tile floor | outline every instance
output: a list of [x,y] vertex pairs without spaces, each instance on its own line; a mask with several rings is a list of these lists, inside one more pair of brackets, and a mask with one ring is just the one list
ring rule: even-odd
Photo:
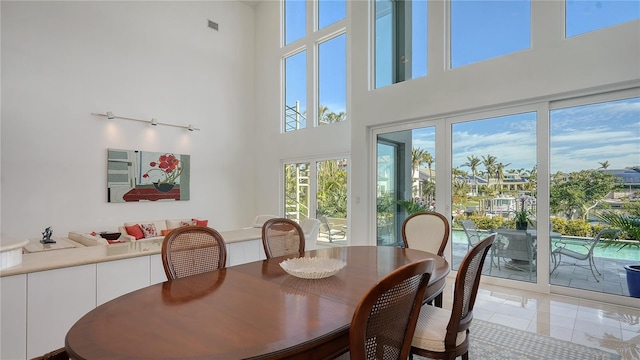
[[[474,309],[474,318],[488,321],[519,329],[541,334],[618,354],[625,360],[640,359],[640,308],[631,308],[558,295],[550,294],[549,295],[503,287],[483,284],[479,290]],[[452,286],[446,286],[443,308],[451,308]]]

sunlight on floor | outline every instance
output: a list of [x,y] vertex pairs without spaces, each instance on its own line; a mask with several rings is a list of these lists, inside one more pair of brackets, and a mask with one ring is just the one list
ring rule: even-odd
[[[488,321],[556,338],[618,354],[625,360],[640,359],[640,308],[631,308],[553,294],[548,295],[498,286],[481,284],[474,308],[474,318]],[[452,298],[452,285],[448,285],[444,294],[444,308],[451,308]]]

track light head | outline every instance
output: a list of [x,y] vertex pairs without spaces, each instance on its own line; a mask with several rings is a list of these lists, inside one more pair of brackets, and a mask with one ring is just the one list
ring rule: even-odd
[[115,117],[113,113],[109,111],[105,113],[107,114],[106,115],[108,119],[114,119]]
[[157,119],[153,118],[152,117],[150,124],[153,126],[157,126],[158,124],[158,123]]

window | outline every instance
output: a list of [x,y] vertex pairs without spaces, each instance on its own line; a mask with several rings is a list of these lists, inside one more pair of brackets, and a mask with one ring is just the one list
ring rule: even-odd
[[[320,159],[301,162],[284,164],[284,200],[286,217],[299,222],[308,218],[318,218],[321,223],[317,241],[328,243],[345,244],[347,239],[347,179],[348,161],[345,157],[335,159]],[[309,166],[315,163],[315,167]]]
[[[304,1],[284,0],[284,12],[283,16],[286,44],[282,47],[284,94],[283,132],[288,132],[316,126],[342,122],[347,119],[347,100],[346,23],[346,2],[342,0],[322,0],[308,3],[314,6],[306,6]],[[304,21],[316,7],[318,11],[318,28],[309,34],[304,31],[305,26]],[[290,45],[294,38],[296,40],[295,45]]]
[[[610,227],[599,218],[599,214],[610,212],[624,216],[640,216],[640,165],[640,97],[606,101],[602,99],[558,102],[550,113],[550,211],[553,237],[551,247],[557,254],[553,258],[550,284],[567,287],[628,296],[625,278],[620,276],[625,265],[636,263],[640,256],[640,249],[632,247],[623,248],[596,246],[591,253],[588,247],[590,241],[603,227]],[[582,261],[559,253],[563,247],[585,255]],[[623,239],[629,234],[621,234]]]
[[427,75],[427,0],[375,0],[375,87],[380,88],[388,85]]
[[307,161],[303,163],[295,163],[285,164],[284,171],[285,187],[284,195],[285,211],[286,217],[300,221],[309,217],[310,200],[309,195],[309,177],[310,165]]
[[306,112],[306,59],[306,50],[285,59],[285,132],[301,129],[307,127]]
[[402,246],[401,229],[403,221],[411,214],[421,211],[435,211],[436,198],[435,155],[435,127],[430,126],[420,128],[377,134],[377,190],[376,194],[377,222],[377,244],[385,246]]
[[[521,113],[462,122],[452,123],[452,179],[451,183],[453,226],[454,230],[452,234],[453,248],[452,265],[456,270],[469,248],[492,232],[498,233],[492,252],[487,257],[484,275],[536,283],[537,276],[536,261],[536,232],[518,227],[516,215],[518,211],[525,210],[530,223],[534,221],[536,214],[537,179],[536,136],[537,112]],[[466,224],[467,219],[471,221],[472,227]]]
[[319,100],[318,120],[319,126],[346,120],[346,35],[343,34],[339,36],[319,44],[318,56],[319,56],[318,76]]
[[531,44],[531,31],[530,0],[494,1],[483,1],[451,0],[451,69],[529,48]]
[[621,0],[599,1],[577,0],[568,0],[565,2],[566,10],[566,37],[570,37],[622,23],[640,18],[640,1],[634,0]]
[[346,0],[318,0],[318,18],[319,29],[321,29],[336,22],[345,18],[346,14]]
[[285,27],[285,44],[289,44],[304,37],[306,33],[306,0],[284,0]]

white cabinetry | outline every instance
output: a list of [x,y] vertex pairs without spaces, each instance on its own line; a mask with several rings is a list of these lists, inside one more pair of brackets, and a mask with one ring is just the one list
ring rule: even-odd
[[27,318],[26,314],[27,296],[27,274],[0,277],[0,334],[2,334],[0,345],[0,359],[26,359],[26,322]]
[[64,339],[68,331],[74,323],[87,313],[96,307],[96,264],[91,264],[28,274],[27,287],[27,358],[32,358],[64,346]]
[[247,241],[236,242],[227,244],[227,266],[232,266],[246,263],[261,260],[266,258],[261,240],[249,240]]
[[150,256],[151,281],[150,283],[151,285],[167,281],[167,279],[162,262],[161,254],[155,254]]
[[97,263],[97,292],[96,297],[98,306],[115,298],[125,294],[150,285],[150,256],[143,256],[134,258],[105,262]]

